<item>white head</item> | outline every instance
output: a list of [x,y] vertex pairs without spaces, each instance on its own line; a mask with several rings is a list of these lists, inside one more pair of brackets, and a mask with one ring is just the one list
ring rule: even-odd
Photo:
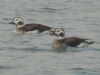
[[65,33],[64,29],[60,28],[56,28],[53,35],[55,35],[59,38],[62,38],[60,37],[64,38],[65,37]]
[[15,17],[11,20],[13,21],[9,24],[21,25],[25,23],[24,22],[23,18],[19,17]]

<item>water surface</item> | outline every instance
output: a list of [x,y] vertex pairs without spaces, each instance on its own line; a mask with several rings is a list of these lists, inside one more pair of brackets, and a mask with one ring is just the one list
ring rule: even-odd
[[[100,15],[100,1],[98,0],[0,0],[0,50],[0,75],[100,75]],[[90,38],[90,39],[95,41],[95,43],[85,48],[68,48],[65,50],[58,50],[52,49],[52,43],[55,38],[55,37],[49,35],[44,33],[40,34],[34,33],[29,33],[25,35],[17,35],[12,32],[15,28],[15,26],[13,25],[8,24],[14,16],[20,16],[24,18],[26,24],[27,23],[38,23],[46,25],[53,27],[60,27],[64,28],[66,32],[66,36],[76,36],[86,38]]]

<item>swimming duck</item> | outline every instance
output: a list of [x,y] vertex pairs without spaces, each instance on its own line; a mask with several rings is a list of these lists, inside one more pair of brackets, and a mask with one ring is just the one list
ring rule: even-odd
[[56,35],[57,37],[53,42],[52,47],[55,48],[63,48],[68,46],[73,47],[85,47],[89,45],[94,43],[94,41],[88,42],[89,41],[86,41],[90,39],[86,39],[75,37],[65,37],[65,33],[64,29],[60,28],[55,28],[55,31],[53,31],[53,35]]
[[41,33],[48,30],[53,29],[53,28],[45,25],[32,23],[28,24],[24,24],[24,22],[23,18],[19,17],[15,17],[11,20],[13,21],[8,24],[12,24],[16,25],[16,32],[19,34],[23,34],[30,31],[38,30],[38,33]]

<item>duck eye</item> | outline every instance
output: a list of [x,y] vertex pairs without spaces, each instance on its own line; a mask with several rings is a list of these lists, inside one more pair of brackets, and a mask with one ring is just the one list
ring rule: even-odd
[[60,30],[57,30],[58,33]]
[[14,20],[17,21],[18,21],[18,19]]

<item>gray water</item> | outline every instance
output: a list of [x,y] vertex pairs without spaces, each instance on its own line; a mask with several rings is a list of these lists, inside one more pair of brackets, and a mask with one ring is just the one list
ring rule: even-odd
[[[0,0],[0,75],[100,75],[100,0]],[[38,23],[46,25],[53,27],[60,27],[65,29],[66,33],[66,37],[69,36],[75,36],[79,37],[88,38],[96,42],[94,44],[84,48],[68,48],[65,50],[56,50],[52,48],[52,43],[55,38],[54,36],[51,36],[45,33],[39,34],[32,32],[34,33],[28,33],[24,35],[18,35],[12,32],[15,28],[15,26],[13,25],[8,24],[12,19],[15,16],[20,16],[24,18],[26,24],[27,23]]]

